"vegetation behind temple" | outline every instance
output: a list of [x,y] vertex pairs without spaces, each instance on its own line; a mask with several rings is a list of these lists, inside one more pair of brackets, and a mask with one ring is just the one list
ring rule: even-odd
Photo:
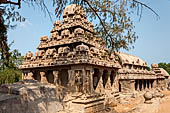
[[170,75],[170,63],[162,63],[162,62],[158,64],[160,66],[158,67],[165,69]]
[[21,80],[21,72],[18,68],[18,67],[23,61],[23,56],[21,56],[21,54],[17,51],[19,50],[14,50],[11,52],[9,52],[9,61],[0,59],[0,84],[4,84],[16,82],[20,80]]

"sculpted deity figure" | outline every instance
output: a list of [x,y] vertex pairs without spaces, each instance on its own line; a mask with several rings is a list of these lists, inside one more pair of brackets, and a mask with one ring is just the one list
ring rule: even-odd
[[82,79],[79,71],[75,73],[75,90],[76,92],[80,92],[81,90],[82,83]]
[[41,83],[48,83],[45,73],[46,72],[40,72],[41,79]]
[[58,76],[59,72],[57,71],[53,71],[54,79],[54,83],[56,86],[60,85],[59,77]]
[[85,93],[89,94],[90,92],[90,82],[89,84],[90,80],[89,75],[85,77],[85,81],[84,92]]

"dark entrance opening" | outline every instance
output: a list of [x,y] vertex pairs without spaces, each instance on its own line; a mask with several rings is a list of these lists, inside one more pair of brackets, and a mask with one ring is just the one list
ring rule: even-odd
[[153,88],[153,84],[154,80],[151,80],[151,88]]
[[119,92],[121,92],[121,85],[119,80]]
[[33,78],[38,81],[40,82],[41,80],[40,72],[38,71],[34,71],[33,74]]
[[52,70],[48,70],[46,74],[47,81],[52,84],[54,83],[54,79],[53,72]]
[[138,86],[139,85],[138,80],[135,80],[135,90],[137,90]]
[[61,85],[67,87],[68,81],[68,69],[61,69],[63,70],[59,71],[59,80],[61,81]]
[[96,89],[100,78],[99,73],[99,69],[95,68],[94,70],[93,79],[93,85],[94,91]]
[[149,80],[147,80],[147,87],[149,90],[149,84],[150,86]]
[[102,77],[103,81],[103,87],[105,88],[106,83],[108,79],[108,75],[107,72],[108,74],[107,70],[104,70],[103,73]]
[[144,89],[146,89],[146,80],[144,80],[143,84],[144,82]]
[[139,80],[139,90],[142,91],[142,80]]
[[112,86],[115,80],[116,75],[114,70],[112,71],[111,72],[110,78],[111,86]]

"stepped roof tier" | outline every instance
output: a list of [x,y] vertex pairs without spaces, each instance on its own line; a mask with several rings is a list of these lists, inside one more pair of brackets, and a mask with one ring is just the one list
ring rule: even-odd
[[102,66],[120,68],[120,64],[114,59],[116,59],[114,54],[109,54],[109,50],[106,47],[105,41],[103,39],[96,36],[94,31],[93,24],[89,22],[87,20],[85,11],[79,6],[74,4],[72,4],[68,6],[64,9],[62,22],[58,21],[55,21],[54,24],[50,37],[46,36],[42,36],[40,39],[40,45],[36,48],[39,50],[35,53],[34,57],[33,55],[30,51],[25,55],[25,59],[24,63],[20,67],[21,69],[42,67],[57,66],[75,64],[92,64]]

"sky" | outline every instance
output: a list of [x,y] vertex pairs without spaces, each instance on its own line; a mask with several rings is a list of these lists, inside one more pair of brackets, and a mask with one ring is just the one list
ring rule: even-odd
[[[156,63],[163,62],[170,63],[170,0],[145,0],[145,3],[152,8],[159,14],[160,18],[161,19],[157,19],[156,15],[146,8],[143,8],[143,11],[141,20],[139,22],[139,17],[135,16],[133,18],[135,29],[134,29],[138,36],[139,37],[134,45],[136,47],[135,48],[128,51],[122,50],[122,53],[123,52],[137,56],[147,62],[147,63],[149,67],[152,63]],[[20,51],[22,55],[25,55],[28,51],[32,51],[34,54],[37,49],[36,49],[40,42],[40,37],[44,35],[50,36],[50,32],[53,26],[53,22],[49,20],[49,16],[44,14],[41,10],[40,8],[34,8],[22,2],[21,9],[18,10],[22,16],[26,18],[26,22],[18,23],[17,27],[13,30],[10,29],[8,32],[8,41],[9,43],[13,41],[14,39],[14,44],[12,45],[11,50],[16,49]],[[48,5],[50,11],[54,11],[54,8],[50,5],[51,3],[46,4]],[[52,20],[55,21],[56,19],[55,15],[53,13],[52,15]]]

